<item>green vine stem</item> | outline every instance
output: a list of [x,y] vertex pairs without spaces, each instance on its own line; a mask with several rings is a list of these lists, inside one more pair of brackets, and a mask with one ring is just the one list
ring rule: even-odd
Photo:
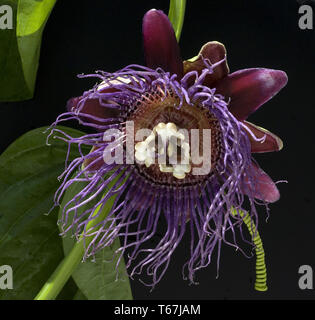
[[54,300],[62,289],[83,257],[84,249],[82,241],[76,243],[69,254],[66,256],[56,269],[49,279],[45,284],[37,295],[34,300]]
[[186,0],[170,0],[170,4],[168,16],[173,26],[178,43],[179,42],[183,25],[184,21],[185,12],[186,6]]
[[[87,247],[92,240],[92,237],[86,237],[84,246],[84,241],[76,242],[69,254],[64,258],[44,285],[40,291],[37,295],[34,300],[54,300],[58,295],[78,265],[82,260],[85,250],[85,245]],[[88,233],[89,230],[100,222],[104,220],[110,211],[115,201],[116,194],[107,200],[106,204],[100,213],[98,217],[90,221],[87,225],[85,233]],[[115,184],[122,174],[121,172],[115,179],[108,184],[108,189],[111,189]],[[95,210],[94,215],[96,216],[98,213],[101,205]]]
[[256,273],[255,290],[260,291],[268,291],[267,282],[267,273],[265,261],[265,255],[263,246],[262,241],[256,227],[254,223],[247,212],[238,211],[238,212],[234,209],[232,209],[231,212],[233,216],[240,215],[248,229],[249,232],[255,245],[256,259]]

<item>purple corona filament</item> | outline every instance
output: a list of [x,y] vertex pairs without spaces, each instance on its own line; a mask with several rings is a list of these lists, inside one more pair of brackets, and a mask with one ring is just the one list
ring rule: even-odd
[[[63,207],[63,213],[59,222],[63,235],[69,233],[75,235],[76,239],[93,237],[85,249],[84,259],[92,257],[101,249],[111,245],[119,236],[122,246],[114,252],[118,257],[117,266],[124,255],[129,277],[145,273],[153,278],[150,282],[141,281],[153,287],[160,281],[167,269],[172,255],[187,231],[190,236],[189,256],[183,266],[183,275],[195,284],[195,272],[209,265],[216,249],[218,253],[216,259],[219,266],[221,242],[242,250],[237,242],[238,232],[245,241],[242,232],[243,221],[240,214],[232,215],[230,210],[243,211],[246,206],[252,220],[258,225],[257,204],[266,205],[279,199],[279,193],[274,183],[252,158],[252,153],[281,150],[281,140],[269,132],[246,121],[248,115],[269,99],[286,84],[286,75],[281,71],[265,69],[249,69],[229,74],[223,45],[213,42],[204,46],[196,59],[177,66],[175,57],[158,62],[159,56],[153,48],[147,35],[153,22],[157,19],[168,28],[170,24],[166,16],[160,11],[150,10],[144,18],[144,42],[148,66],[130,65],[114,73],[100,71],[90,75],[80,75],[80,77],[96,77],[100,82],[80,97],[71,99],[68,104],[68,112],[60,115],[52,126],[49,137],[53,136],[67,142],[70,150],[74,145],[78,147],[81,156],[69,163],[67,156],[65,172],[60,176],[61,184],[55,195],[55,206],[59,206],[63,195],[72,184],[85,181],[84,187]],[[126,122],[131,120],[140,128],[146,124],[152,128],[160,122],[171,122],[184,127],[194,123],[196,129],[210,128],[213,133],[211,146],[212,168],[207,175],[194,177],[189,173],[183,180],[178,180],[166,173],[160,172],[154,167],[147,168],[143,165],[126,163],[125,136],[119,139],[124,151],[124,160],[122,164],[104,162],[104,153],[111,143],[102,140],[107,129],[118,129],[125,133]],[[86,127],[90,127],[93,132],[77,138],[70,137],[55,126],[73,118]],[[100,211],[113,196],[116,196],[112,208],[105,219],[87,230],[88,223],[98,217]],[[166,225],[164,232],[153,246],[152,243],[161,223]],[[88,146],[91,150],[89,154],[83,153],[82,146]],[[169,45],[174,47],[174,34]],[[167,61],[174,65],[167,66]],[[152,110],[157,110],[154,117]]]

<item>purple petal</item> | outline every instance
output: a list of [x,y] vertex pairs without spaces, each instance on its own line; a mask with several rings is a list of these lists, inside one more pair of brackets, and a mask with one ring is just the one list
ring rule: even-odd
[[265,139],[261,141],[256,141],[252,136],[252,135],[247,132],[251,145],[251,152],[254,153],[262,153],[267,152],[280,151],[283,147],[283,143],[281,139],[277,136],[269,131],[263,128],[251,123],[247,121],[244,121],[243,124],[253,133],[255,137],[260,139],[263,138]]
[[[196,71],[200,74],[205,67],[203,59],[208,59],[212,65],[218,62],[223,60],[226,56],[226,50],[224,45],[216,41],[212,41],[205,44],[201,49],[198,55],[191,59],[184,61],[184,72],[185,74],[191,71]],[[221,79],[226,76],[229,72],[229,68],[226,60],[214,68],[213,74],[206,76],[204,83],[207,86],[211,87],[213,83]]]
[[252,161],[251,172],[253,181],[249,181],[248,177],[245,177],[244,182],[242,187],[242,191],[244,194],[253,195],[257,199],[262,200],[266,202],[271,203],[278,201],[280,197],[279,191],[277,187],[271,178],[256,164]]
[[143,19],[143,40],[146,64],[149,67],[153,69],[160,67],[165,71],[167,71],[173,74],[177,74],[180,79],[183,75],[183,64],[180,55],[180,51],[172,25],[167,16],[162,11],[153,9],[146,13]]
[[245,120],[252,113],[278,93],[287,83],[287,76],[285,72],[277,70],[258,68],[246,69],[235,72],[220,80],[216,85],[217,91],[227,98],[231,98],[229,109],[232,114],[239,120]]

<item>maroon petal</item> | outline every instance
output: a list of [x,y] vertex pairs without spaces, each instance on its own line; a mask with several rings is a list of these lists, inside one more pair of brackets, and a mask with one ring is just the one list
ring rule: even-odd
[[242,188],[242,192],[245,194],[254,196],[257,199],[262,200],[266,202],[271,203],[278,201],[280,197],[279,191],[272,179],[256,164],[253,161],[250,169],[252,176],[253,181],[249,181],[248,177],[245,177],[244,182]]
[[229,109],[232,114],[239,120],[245,120],[252,113],[278,93],[287,83],[287,76],[285,72],[277,70],[258,68],[246,69],[235,72],[220,80],[216,85],[217,91],[227,98],[231,98]]
[[67,102],[66,108],[68,112],[70,112],[75,111],[79,102],[81,98],[82,97],[72,97],[74,98],[70,98]]
[[283,143],[281,139],[277,136],[269,131],[263,128],[251,123],[247,121],[244,121],[243,124],[253,133],[255,137],[260,139],[263,138],[265,139],[261,141],[256,141],[249,132],[245,130],[247,132],[251,145],[251,152],[254,153],[262,153],[267,152],[280,151],[283,147]]
[[[99,99],[94,98],[92,99],[87,99],[84,103],[83,107],[80,106],[81,108],[79,113],[91,115],[97,117],[101,119],[112,118],[116,118],[119,114],[119,110],[102,106],[100,104]],[[78,104],[82,98],[83,97],[76,97],[69,99],[67,103],[67,110],[70,111],[75,111],[78,106]],[[89,122],[98,124],[102,124],[101,122],[87,118],[89,119],[84,119]],[[100,90],[100,92],[109,92],[109,90],[113,91],[113,89],[109,89],[105,88],[105,89]]]
[[159,67],[166,71],[170,72],[173,74],[177,74],[180,79],[183,75],[183,64],[180,55],[180,51],[172,25],[167,16],[162,11],[153,9],[146,13],[143,19],[143,40],[146,64],[149,67],[155,69]]
[[[226,50],[224,45],[216,41],[212,41],[214,42],[209,42],[204,45],[197,56],[188,60],[184,61],[184,74],[185,74],[191,71],[196,71],[200,74],[205,67],[203,59],[208,59],[212,65],[226,58]],[[207,75],[204,82],[205,85],[210,87],[214,82],[219,80],[226,76],[229,72],[229,68],[226,60],[214,68],[213,74]]]

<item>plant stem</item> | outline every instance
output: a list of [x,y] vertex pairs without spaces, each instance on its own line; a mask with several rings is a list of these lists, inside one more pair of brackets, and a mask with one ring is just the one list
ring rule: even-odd
[[185,12],[186,6],[186,0],[170,0],[170,6],[168,16],[173,26],[178,43],[179,42],[183,25],[184,21]]
[[237,216],[239,214],[243,220],[250,234],[255,245],[256,259],[256,273],[255,290],[260,291],[268,291],[267,282],[267,273],[265,261],[265,255],[263,246],[262,241],[256,227],[249,214],[241,211],[237,212],[234,208],[231,212],[233,216]]
[[[85,236],[82,234],[80,242],[76,242],[69,254],[63,259],[56,269],[37,295],[34,300],[54,300],[58,295],[78,265],[82,260],[86,248],[92,240],[92,237],[85,237],[85,243],[81,239]],[[91,220],[87,225],[86,230],[86,234],[94,226],[100,222],[104,220],[110,211],[115,201],[116,195],[114,195],[106,201],[106,204],[100,213],[98,217]],[[115,184],[122,174],[121,172],[116,178],[107,185],[110,190]],[[101,207],[101,205],[95,210],[94,215],[97,215]],[[125,179],[123,183],[127,180]]]
[[62,289],[81,260],[83,256],[84,252],[84,247],[82,241],[80,242],[76,242],[72,250],[64,259],[55,270],[49,279],[42,288],[34,300],[54,300]]
[[[85,251],[84,242],[80,241],[76,242],[69,254],[64,258],[55,270],[51,276],[42,288],[34,300],[54,300],[60,292],[82,259]],[[114,201],[115,197],[111,197],[107,202],[105,207],[100,214],[99,217],[92,220],[88,223],[87,227],[87,231],[106,217],[112,206]],[[85,246],[88,246],[92,239],[90,238],[85,238]],[[94,215],[97,215],[98,212],[101,206],[100,206],[95,210]]]

